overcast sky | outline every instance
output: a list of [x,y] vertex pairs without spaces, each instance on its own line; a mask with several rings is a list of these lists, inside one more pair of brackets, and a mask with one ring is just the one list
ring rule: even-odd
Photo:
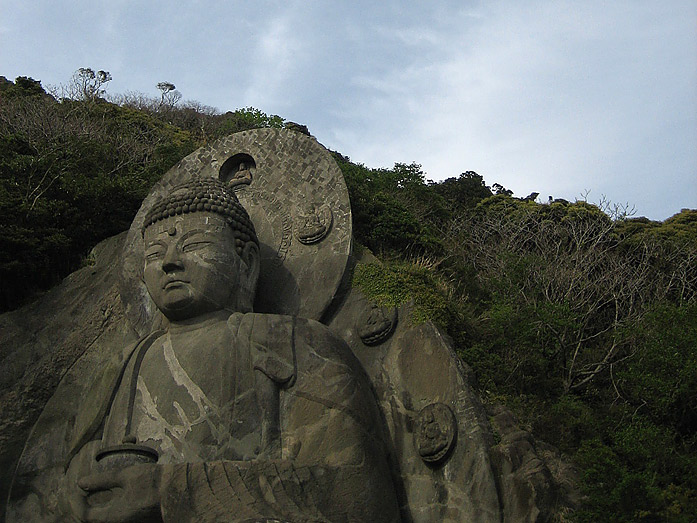
[[44,86],[66,83],[79,66],[111,71],[110,93],[137,91],[156,96],[158,81],[172,81],[184,97],[225,111],[250,106],[306,125],[321,143],[371,167],[390,167],[396,162],[420,162],[429,179],[441,180],[471,169],[481,174],[489,185],[498,182],[521,196],[534,192],[574,200],[589,190],[588,200],[596,202],[602,197],[636,206],[637,214],[662,220],[685,208],[697,208],[697,0],[591,1],[344,0],[169,1],[88,0],[0,0],[0,74],[12,79],[21,75],[39,79]]

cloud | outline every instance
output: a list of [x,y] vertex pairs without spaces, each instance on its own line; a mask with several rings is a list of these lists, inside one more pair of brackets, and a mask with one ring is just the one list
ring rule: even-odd
[[[339,149],[367,163],[384,166],[396,161],[420,160],[431,177],[441,179],[469,169],[480,171],[491,184],[496,180],[523,195],[535,189],[572,199],[587,189],[629,196],[648,209],[645,196],[632,191],[632,175],[619,167],[629,154],[642,154],[628,145],[643,141],[659,121],[674,119],[682,102],[695,109],[695,99],[684,100],[690,78],[694,79],[694,65],[685,70],[684,42],[671,36],[679,22],[668,11],[619,5],[611,9],[565,4],[538,4],[531,9],[528,3],[519,7],[501,4],[459,21],[457,31],[435,31],[441,38],[424,37],[415,39],[429,49],[406,66],[400,63],[379,74],[370,70],[352,79],[352,85],[363,94],[362,104],[346,103],[331,132]],[[669,123],[693,135],[695,120]],[[403,41],[402,29],[394,33]],[[669,150],[672,145],[664,143],[659,146]]]
[[244,94],[245,105],[273,106],[279,108],[280,113],[285,106],[293,103],[292,99],[286,96],[289,83],[301,67],[302,57],[305,50],[301,36],[294,23],[294,18],[290,8],[266,21],[264,30],[255,43],[249,61],[251,65],[250,71],[251,75]]
[[572,199],[585,190],[638,204],[639,211],[660,219],[697,201],[697,92],[697,33],[697,13],[692,2],[540,2],[433,0],[429,2],[372,1],[198,1],[175,5],[159,0],[143,3],[126,0],[111,2],[1,2],[4,28],[21,28],[0,33],[0,59],[6,76],[28,75],[53,84],[67,81],[74,70],[84,66],[109,70],[114,77],[110,92],[142,91],[156,96],[156,82],[172,81],[185,97],[227,110],[250,105],[304,124],[326,145],[371,166],[390,166],[395,162],[419,161],[432,179],[442,179],[470,169],[523,195],[533,191]]

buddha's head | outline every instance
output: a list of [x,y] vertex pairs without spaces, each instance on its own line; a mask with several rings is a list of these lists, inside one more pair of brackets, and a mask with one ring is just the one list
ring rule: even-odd
[[145,218],[143,233],[145,248],[144,279],[150,295],[156,305],[169,320],[180,321],[223,309],[242,312],[251,312],[259,273],[259,244],[252,224],[247,213],[234,194],[224,183],[214,179],[196,179],[174,187],[169,194],[155,203]]

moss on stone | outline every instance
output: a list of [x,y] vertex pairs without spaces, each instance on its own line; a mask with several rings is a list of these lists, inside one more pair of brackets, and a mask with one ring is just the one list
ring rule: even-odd
[[383,264],[358,264],[354,272],[352,286],[359,288],[367,298],[382,306],[399,306],[405,303],[413,302],[410,321],[414,324],[419,324],[429,321],[448,331],[457,322],[463,320],[463,314],[452,302],[448,295],[444,284],[430,269],[405,262],[396,262]]

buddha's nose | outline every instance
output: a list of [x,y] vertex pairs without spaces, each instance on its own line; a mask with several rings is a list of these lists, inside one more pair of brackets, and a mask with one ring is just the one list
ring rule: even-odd
[[183,269],[183,262],[182,262],[180,250],[176,244],[171,244],[168,248],[163,259],[162,268],[164,272],[171,272]]

